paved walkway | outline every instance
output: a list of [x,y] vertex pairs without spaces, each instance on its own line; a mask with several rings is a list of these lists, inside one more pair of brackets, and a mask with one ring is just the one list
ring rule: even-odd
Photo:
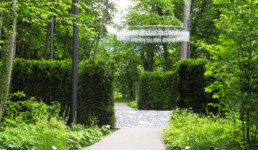
[[165,145],[162,140],[163,138],[161,133],[162,127],[166,126],[170,117],[170,111],[138,111],[134,110],[129,107],[124,103],[116,103],[115,106],[117,121],[116,127],[120,129],[114,133],[106,137],[99,142],[95,144],[84,149],[85,150],[164,150],[166,149]]

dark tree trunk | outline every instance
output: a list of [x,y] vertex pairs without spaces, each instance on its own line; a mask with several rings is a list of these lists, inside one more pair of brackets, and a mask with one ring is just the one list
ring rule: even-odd
[[146,52],[142,51],[141,54],[141,58],[143,61],[144,72],[145,71],[151,71],[151,72],[153,71],[154,57],[154,52],[155,44],[149,44],[144,48],[146,48]]
[[130,80],[129,85],[129,95],[132,100],[134,97],[133,83],[133,82],[134,81]]
[[167,44],[162,44],[164,51],[165,66],[165,68],[166,72],[167,71],[171,70],[171,63],[169,57],[169,53],[167,48]]
[[31,30],[32,26],[32,21],[30,16],[30,20],[29,31],[29,41],[28,54],[29,52],[28,56],[29,54],[28,58],[31,59],[31,37],[32,31],[31,33],[32,28]]
[[148,51],[147,54],[147,70],[145,71],[151,71],[152,72],[153,71],[154,57],[154,52],[152,51]]
[[34,59],[37,59],[38,52],[37,48],[34,48]]
[[44,59],[48,58],[47,57],[47,53],[49,40],[49,35],[51,27],[51,23],[48,23],[47,31],[46,40],[44,54]]
[[67,40],[69,32],[68,27],[67,28],[64,42],[64,46],[63,59],[67,58],[66,57],[66,52],[67,44]]
[[22,53],[23,57],[23,58],[27,58],[27,57],[26,53],[28,44],[26,42],[23,47],[23,51],[22,49],[23,55]]

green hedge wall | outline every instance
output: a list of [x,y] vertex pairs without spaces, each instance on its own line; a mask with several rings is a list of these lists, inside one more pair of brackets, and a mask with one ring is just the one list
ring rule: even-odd
[[106,65],[103,62],[97,61],[83,62],[79,64],[80,71],[79,76],[79,81],[78,85],[79,89],[78,98],[79,103],[78,108],[78,120],[82,121],[82,123],[88,124],[91,119],[97,118],[98,122],[97,121],[98,125],[111,125],[113,128],[115,125],[114,104],[113,97],[113,74],[111,69]]
[[205,113],[207,104],[210,103],[214,102],[210,93],[206,93],[205,91],[205,87],[210,83],[211,79],[209,79],[204,76],[205,70],[205,65],[207,62],[207,60],[197,59],[187,59],[185,60],[180,60],[177,65],[178,65],[178,70],[179,80],[178,89],[179,93],[178,100],[178,106],[182,108],[192,108],[194,112],[201,113]]
[[170,110],[174,107],[176,106],[177,93],[177,76],[175,72],[165,72],[167,73],[159,72],[144,72],[140,75],[139,86],[139,94],[138,105],[138,109],[145,110],[151,109],[152,110]]
[[[35,61],[19,59],[14,61],[12,74],[11,87],[11,93],[14,93],[18,91],[24,91],[25,94],[29,96],[33,96],[40,100],[42,100],[46,103],[49,104],[54,101],[60,102],[63,110],[65,109],[69,110],[71,106],[72,92],[72,65],[71,61],[45,61],[47,60]],[[78,95],[78,110],[77,115],[78,119],[78,123],[86,124],[95,117],[97,117],[99,126],[108,124],[114,126],[115,119],[114,114],[114,108],[112,96],[112,73],[109,73],[104,63],[91,62],[86,62],[80,63],[78,68],[79,72]],[[88,94],[89,96],[85,96]]]

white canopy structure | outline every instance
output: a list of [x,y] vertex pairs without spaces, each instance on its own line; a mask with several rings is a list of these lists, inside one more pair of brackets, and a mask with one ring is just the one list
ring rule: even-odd
[[117,39],[121,41],[124,41],[138,43],[162,43],[179,42],[188,41],[190,36],[189,32],[185,30],[181,27],[165,25],[147,25],[143,26],[135,26],[127,27],[117,33]]

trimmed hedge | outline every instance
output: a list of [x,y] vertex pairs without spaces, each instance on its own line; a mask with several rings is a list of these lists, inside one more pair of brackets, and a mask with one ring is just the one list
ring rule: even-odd
[[205,66],[207,62],[207,60],[199,59],[183,59],[185,60],[180,60],[177,65],[178,65],[178,70],[179,80],[178,89],[179,93],[178,100],[178,106],[182,108],[187,108],[191,107],[192,108],[194,112],[202,113],[206,113],[206,107],[208,103],[210,103],[214,102],[213,97],[212,99],[212,94],[208,93],[205,92],[205,86],[206,88],[211,80],[212,79],[209,79],[204,76],[205,70]]
[[138,109],[145,110],[151,109],[158,110],[170,110],[174,107],[176,106],[177,92],[177,76],[175,72],[165,72],[167,73],[159,72],[144,72],[140,75],[139,86],[139,94],[138,105]]
[[[14,61],[13,68],[11,84],[11,93],[14,93],[18,91],[24,91],[25,95],[33,96],[43,101],[48,104],[52,102],[56,101],[60,102],[62,109],[65,110],[65,109],[69,110],[71,105],[72,93],[71,94],[72,88],[72,66],[71,61],[49,61],[45,60],[37,61],[19,59]],[[93,119],[93,116],[97,118],[99,126],[108,124],[114,127],[115,118],[114,115],[114,108],[112,94],[112,89],[112,73],[110,73],[105,69],[105,64],[103,63],[91,61],[92,62],[86,62],[80,63],[78,68],[79,72],[78,95],[78,110],[77,115],[78,119],[78,123],[89,124],[89,120]]]
[[116,119],[114,112],[113,89],[113,74],[110,68],[102,62],[98,61],[87,61],[85,62],[81,62],[79,65],[80,70],[79,75],[79,81],[78,86],[79,90],[78,97],[78,120],[85,124],[89,124],[92,119],[96,118],[98,125],[110,125],[114,128]]

